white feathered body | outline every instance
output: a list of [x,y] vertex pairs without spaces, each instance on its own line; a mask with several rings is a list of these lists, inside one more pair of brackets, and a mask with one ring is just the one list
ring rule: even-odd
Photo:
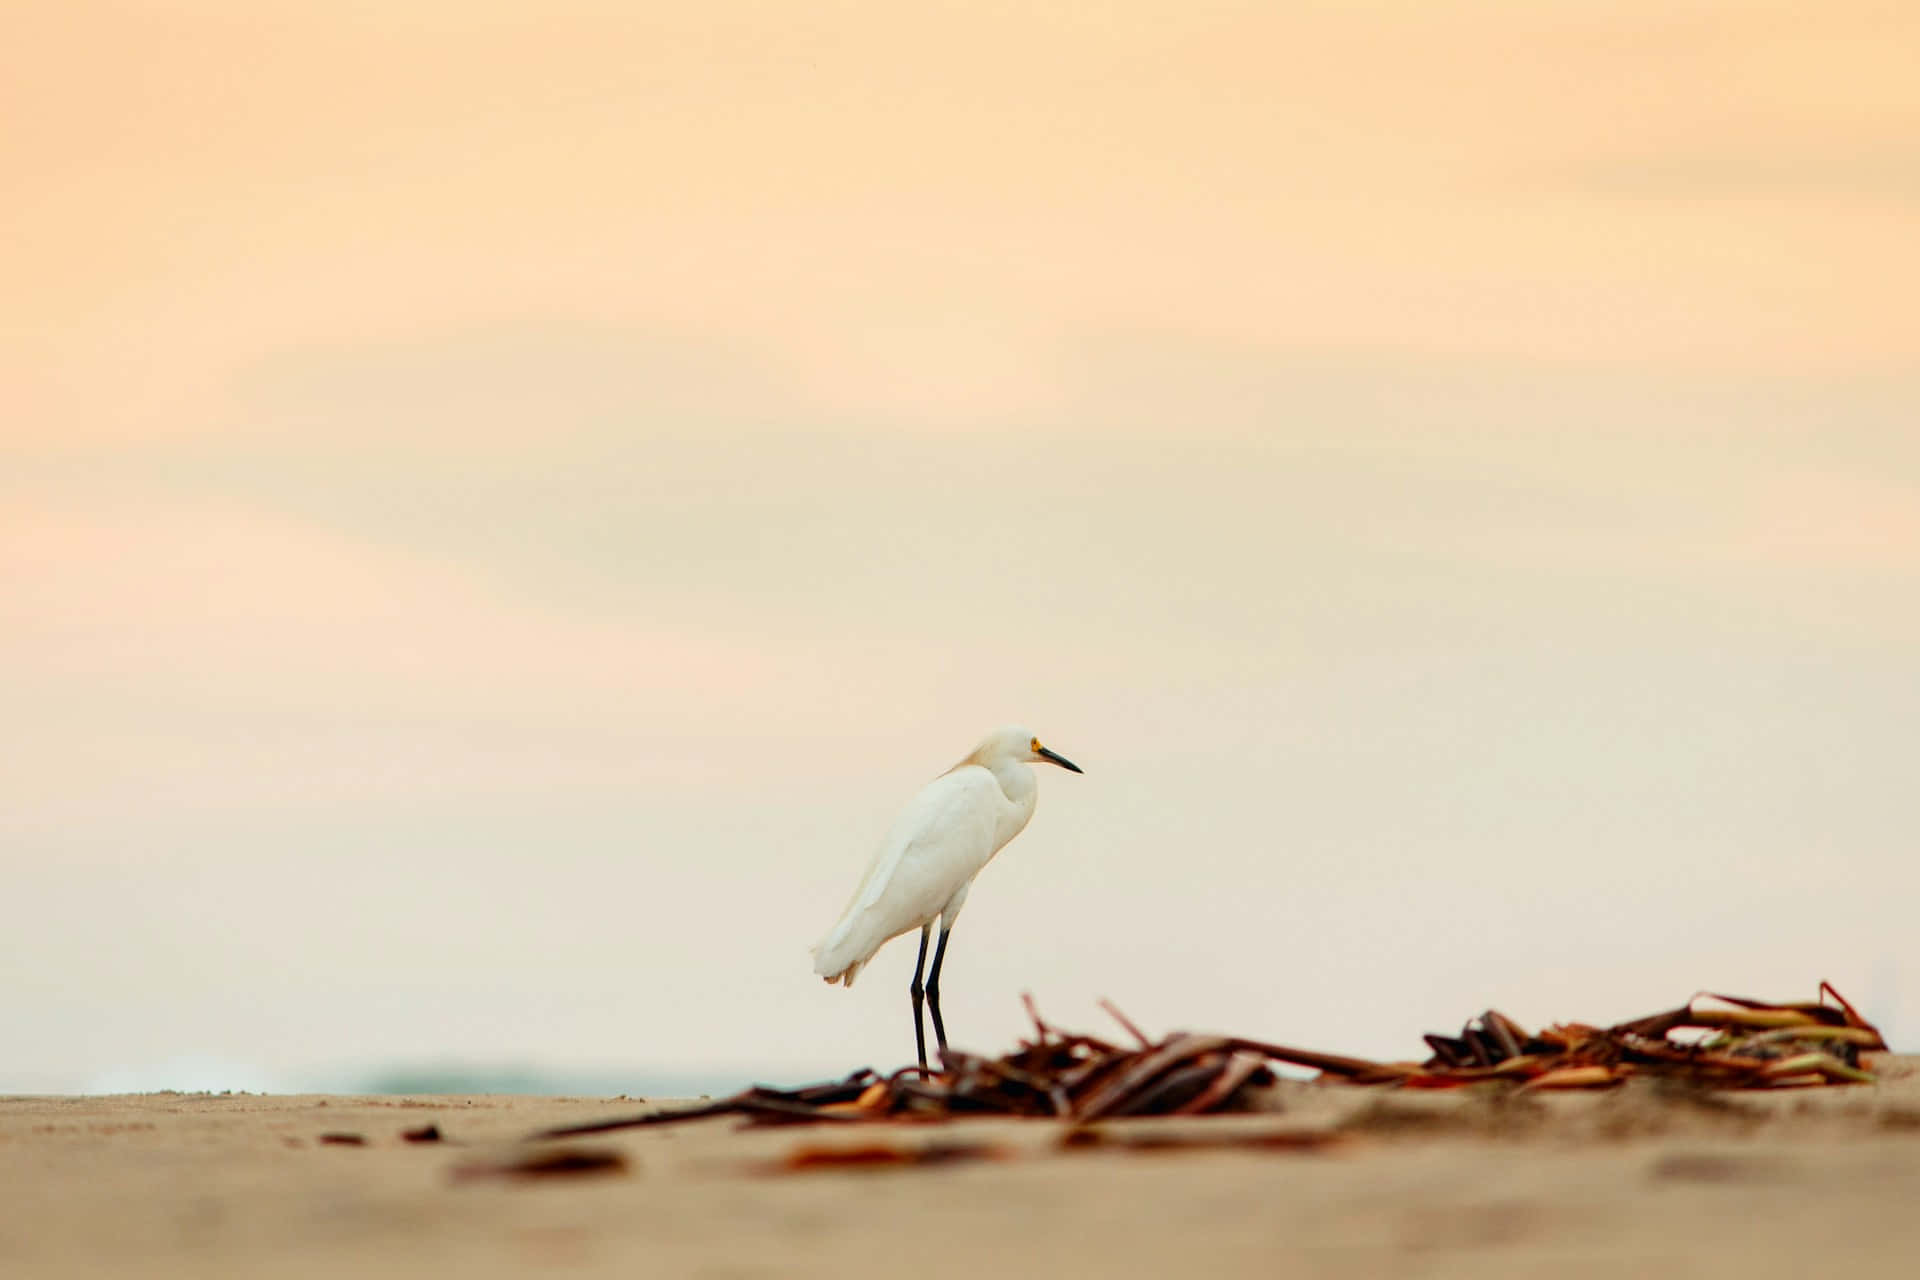
[[982,759],[980,752],[927,784],[895,821],[838,921],[813,949],[815,973],[829,981],[851,985],[858,972],[888,940],[942,918],[942,930],[952,927],[974,878],[1002,848],[1024,829],[1036,808],[1037,783],[1030,768],[1016,760]]

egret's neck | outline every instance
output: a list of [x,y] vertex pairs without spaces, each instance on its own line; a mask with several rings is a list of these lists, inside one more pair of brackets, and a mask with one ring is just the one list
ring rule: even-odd
[[1024,762],[1012,759],[1001,759],[984,763],[996,779],[1001,790],[1014,805],[1023,809],[1030,809],[1037,793],[1037,782],[1033,770]]

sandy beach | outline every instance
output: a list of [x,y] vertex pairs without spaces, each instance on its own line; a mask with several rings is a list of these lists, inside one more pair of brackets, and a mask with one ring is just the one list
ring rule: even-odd
[[[632,1114],[654,1105],[625,1100],[490,1096],[394,1098],[178,1094],[0,1099],[0,1271],[14,1277],[511,1275],[542,1268],[572,1274],[692,1276],[1025,1275],[1636,1276],[1658,1269],[1691,1275],[1903,1274],[1920,1253],[1920,1058],[1884,1058],[1880,1085],[1757,1094],[1682,1095],[1635,1083],[1610,1093],[1529,1097],[1394,1092],[1282,1081],[1258,1115],[1105,1124],[1097,1140],[1068,1146],[1051,1120],[742,1129],[731,1117],[533,1145],[519,1140],[543,1128]],[[842,1164],[830,1157],[855,1147],[874,1155],[940,1148],[939,1161]],[[537,1176],[509,1170],[555,1154],[602,1169]],[[431,1125],[439,1141],[408,1140]]]

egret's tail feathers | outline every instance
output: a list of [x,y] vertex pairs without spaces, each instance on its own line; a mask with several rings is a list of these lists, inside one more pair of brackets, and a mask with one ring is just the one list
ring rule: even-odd
[[871,957],[871,951],[864,955],[858,954],[856,947],[850,944],[847,926],[842,922],[812,948],[815,972],[830,984],[840,983],[850,988],[859,971]]
[[821,975],[829,985],[841,984],[850,988],[859,971],[864,965],[865,961],[856,961],[837,973]]

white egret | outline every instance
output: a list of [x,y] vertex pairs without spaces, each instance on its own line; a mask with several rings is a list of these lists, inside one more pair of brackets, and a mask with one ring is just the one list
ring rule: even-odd
[[[1006,727],[989,734],[968,756],[923,787],[892,826],[839,919],[813,949],[814,970],[828,982],[851,986],[859,971],[886,942],[917,927],[921,933],[911,992],[919,1066],[926,1067],[922,995],[930,1006],[939,1049],[944,1053],[947,1043],[939,1002],[939,979],[949,936],[975,877],[1026,826],[1036,807],[1037,781],[1028,763],[1048,762],[1080,774],[1082,769],[1050,750],[1025,728]],[[939,941],[924,989],[920,980],[934,918],[940,921]]]

